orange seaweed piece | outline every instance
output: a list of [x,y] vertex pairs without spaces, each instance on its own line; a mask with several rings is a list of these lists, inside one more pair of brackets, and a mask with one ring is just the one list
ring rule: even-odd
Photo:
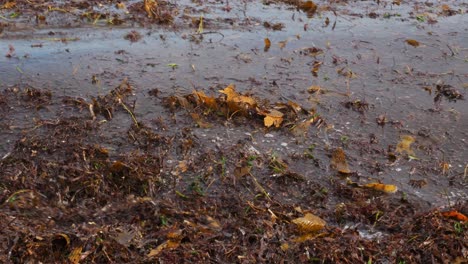
[[266,127],[270,127],[273,125],[275,125],[275,127],[280,127],[281,124],[283,120],[283,113],[274,109],[272,109],[260,113],[258,114],[264,115],[264,124]]
[[331,167],[335,169],[339,172],[342,173],[347,174],[351,173],[346,160],[346,156],[343,150],[344,149],[338,148],[332,153],[331,163]]
[[215,97],[208,96],[202,91],[196,91],[196,89],[193,93],[198,99],[201,103],[214,110],[218,109],[218,105]]
[[81,258],[82,251],[83,247],[81,246],[74,248],[70,253],[68,257],[69,262],[73,264],[78,264],[80,262]]
[[15,7],[16,7],[16,2],[14,1],[8,1],[10,2],[7,2],[0,8],[5,9],[11,9]]
[[363,187],[368,188],[387,193],[395,193],[398,189],[398,187],[394,185],[390,185],[379,183],[369,183],[364,185],[363,186]]
[[305,12],[307,12],[311,14],[314,14],[317,10],[317,5],[312,1],[306,1],[300,5],[300,9],[301,9]]
[[218,91],[226,95],[226,101],[229,102],[242,103],[247,104],[251,106],[255,106],[256,104],[256,100],[251,97],[242,95],[236,92],[234,84],[229,84],[224,90],[220,90]]
[[411,144],[415,142],[415,141],[414,137],[407,135],[402,135],[401,138],[400,142],[398,143],[396,148],[396,152],[401,153],[405,152],[409,155],[414,155],[414,151],[411,148]]
[[407,44],[408,44],[414,47],[418,47],[420,44],[419,42],[413,39],[408,39],[406,40]]
[[271,42],[269,38],[265,38],[264,41],[264,50],[265,52],[268,51],[271,46]]
[[144,9],[146,12],[149,18],[153,18],[156,17],[156,9],[158,8],[158,4],[157,1],[153,0],[144,0]]
[[455,210],[450,210],[452,211],[441,212],[442,216],[449,218],[452,218],[460,221],[464,221],[464,222],[468,221],[468,217],[461,213]]
[[315,215],[310,213],[308,213],[303,217],[297,218],[292,220],[292,223],[296,224],[300,231],[304,232],[305,233],[309,233],[318,231],[322,229],[326,226],[326,221]]

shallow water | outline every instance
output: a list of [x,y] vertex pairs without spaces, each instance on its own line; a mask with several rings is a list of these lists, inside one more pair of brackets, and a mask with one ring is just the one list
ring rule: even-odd
[[[255,97],[267,99],[273,102],[292,100],[307,108],[315,107],[331,128],[326,131],[312,128],[306,138],[297,139],[286,131],[278,130],[259,131],[247,125],[243,126],[216,124],[210,129],[194,128],[194,133],[206,147],[224,148],[248,137],[251,145],[261,153],[276,152],[285,157],[304,152],[312,143],[316,145],[315,155],[320,161],[320,170],[308,162],[300,161],[289,165],[309,179],[329,179],[334,173],[327,169],[329,148],[344,146],[352,170],[357,172],[364,181],[378,181],[397,185],[401,191],[433,206],[447,205],[447,199],[451,202],[468,198],[467,180],[464,174],[468,159],[468,105],[466,100],[449,101],[443,98],[439,108],[434,103],[435,84],[440,83],[454,86],[466,99],[468,44],[468,16],[464,14],[438,18],[438,23],[431,25],[410,18],[408,7],[383,8],[375,5],[336,8],[349,11],[336,18],[332,12],[324,12],[312,18],[288,5],[252,3],[233,5],[230,13],[221,10],[221,5],[209,4],[203,8],[191,3],[180,3],[191,8],[193,17],[203,14],[207,21],[203,40],[195,34],[196,28],[179,25],[177,29],[154,26],[150,28],[122,26],[118,27],[83,26],[70,28],[59,27],[3,32],[0,51],[7,54],[9,45],[14,45],[15,54],[12,58],[0,57],[0,88],[31,86],[52,91],[56,99],[66,96],[79,97],[89,101],[91,96],[107,93],[127,77],[135,89],[135,112],[137,119],[148,123],[158,117],[166,118],[170,115],[159,99],[148,96],[148,91],[158,88],[160,98],[178,94],[182,95],[200,89],[214,96],[219,88],[233,82],[239,91],[252,93]],[[11,109],[2,122],[15,128],[2,135],[4,142],[0,148],[0,157],[8,153],[21,132],[31,127],[33,118],[51,118],[64,114],[40,109],[36,116],[27,116],[19,110]],[[411,134],[417,139],[414,145],[416,160],[400,159],[391,164],[383,153],[389,145],[397,145],[400,135]],[[125,150],[113,145],[111,139],[120,136],[132,121],[126,116],[121,116],[105,125],[109,135],[109,146],[116,152]],[[402,18],[362,18],[351,14],[363,11],[402,13]],[[341,102],[359,100],[369,103],[369,109],[362,114],[344,107]],[[330,92],[321,96],[318,104],[306,90],[312,85],[317,85]],[[178,112],[176,130],[186,126],[193,126],[193,120]],[[285,24],[282,31],[272,31],[262,26],[263,21]],[[133,29],[143,35],[140,41],[132,43],[124,38]],[[314,57],[302,54],[305,49],[312,47],[323,49],[323,53]],[[408,183],[412,179],[425,179],[428,184],[419,190]],[[445,161],[452,165],[448,175],[441,175],[440,164]],[[357,77],[349,79],[337,73],[338,69],[351,70]],[[315,61],[323,62],[316,78],[310,73]],[[383,114],[391,122],[382,127],[377,124],[376,118]],[[414,39],[421,43],[418,48],[406,44],[406,39]],[[264,52],[264,38],[270,38],[272,45],[268,51]],[[376,135],[377,144],[368,145],[370,134]],[[377,174],[372,168],[377,162],[384,168]],[[350,97],[345,96],[348,79]],[[325,17],[330,18],[330,24],[325,26]],[[432,86],[432,94],[424,89]],[[93,76],[99,81],[92,84]],[[176,69],[168,65],[176,63]],[[284,47],[278,45],[286,40]]]

